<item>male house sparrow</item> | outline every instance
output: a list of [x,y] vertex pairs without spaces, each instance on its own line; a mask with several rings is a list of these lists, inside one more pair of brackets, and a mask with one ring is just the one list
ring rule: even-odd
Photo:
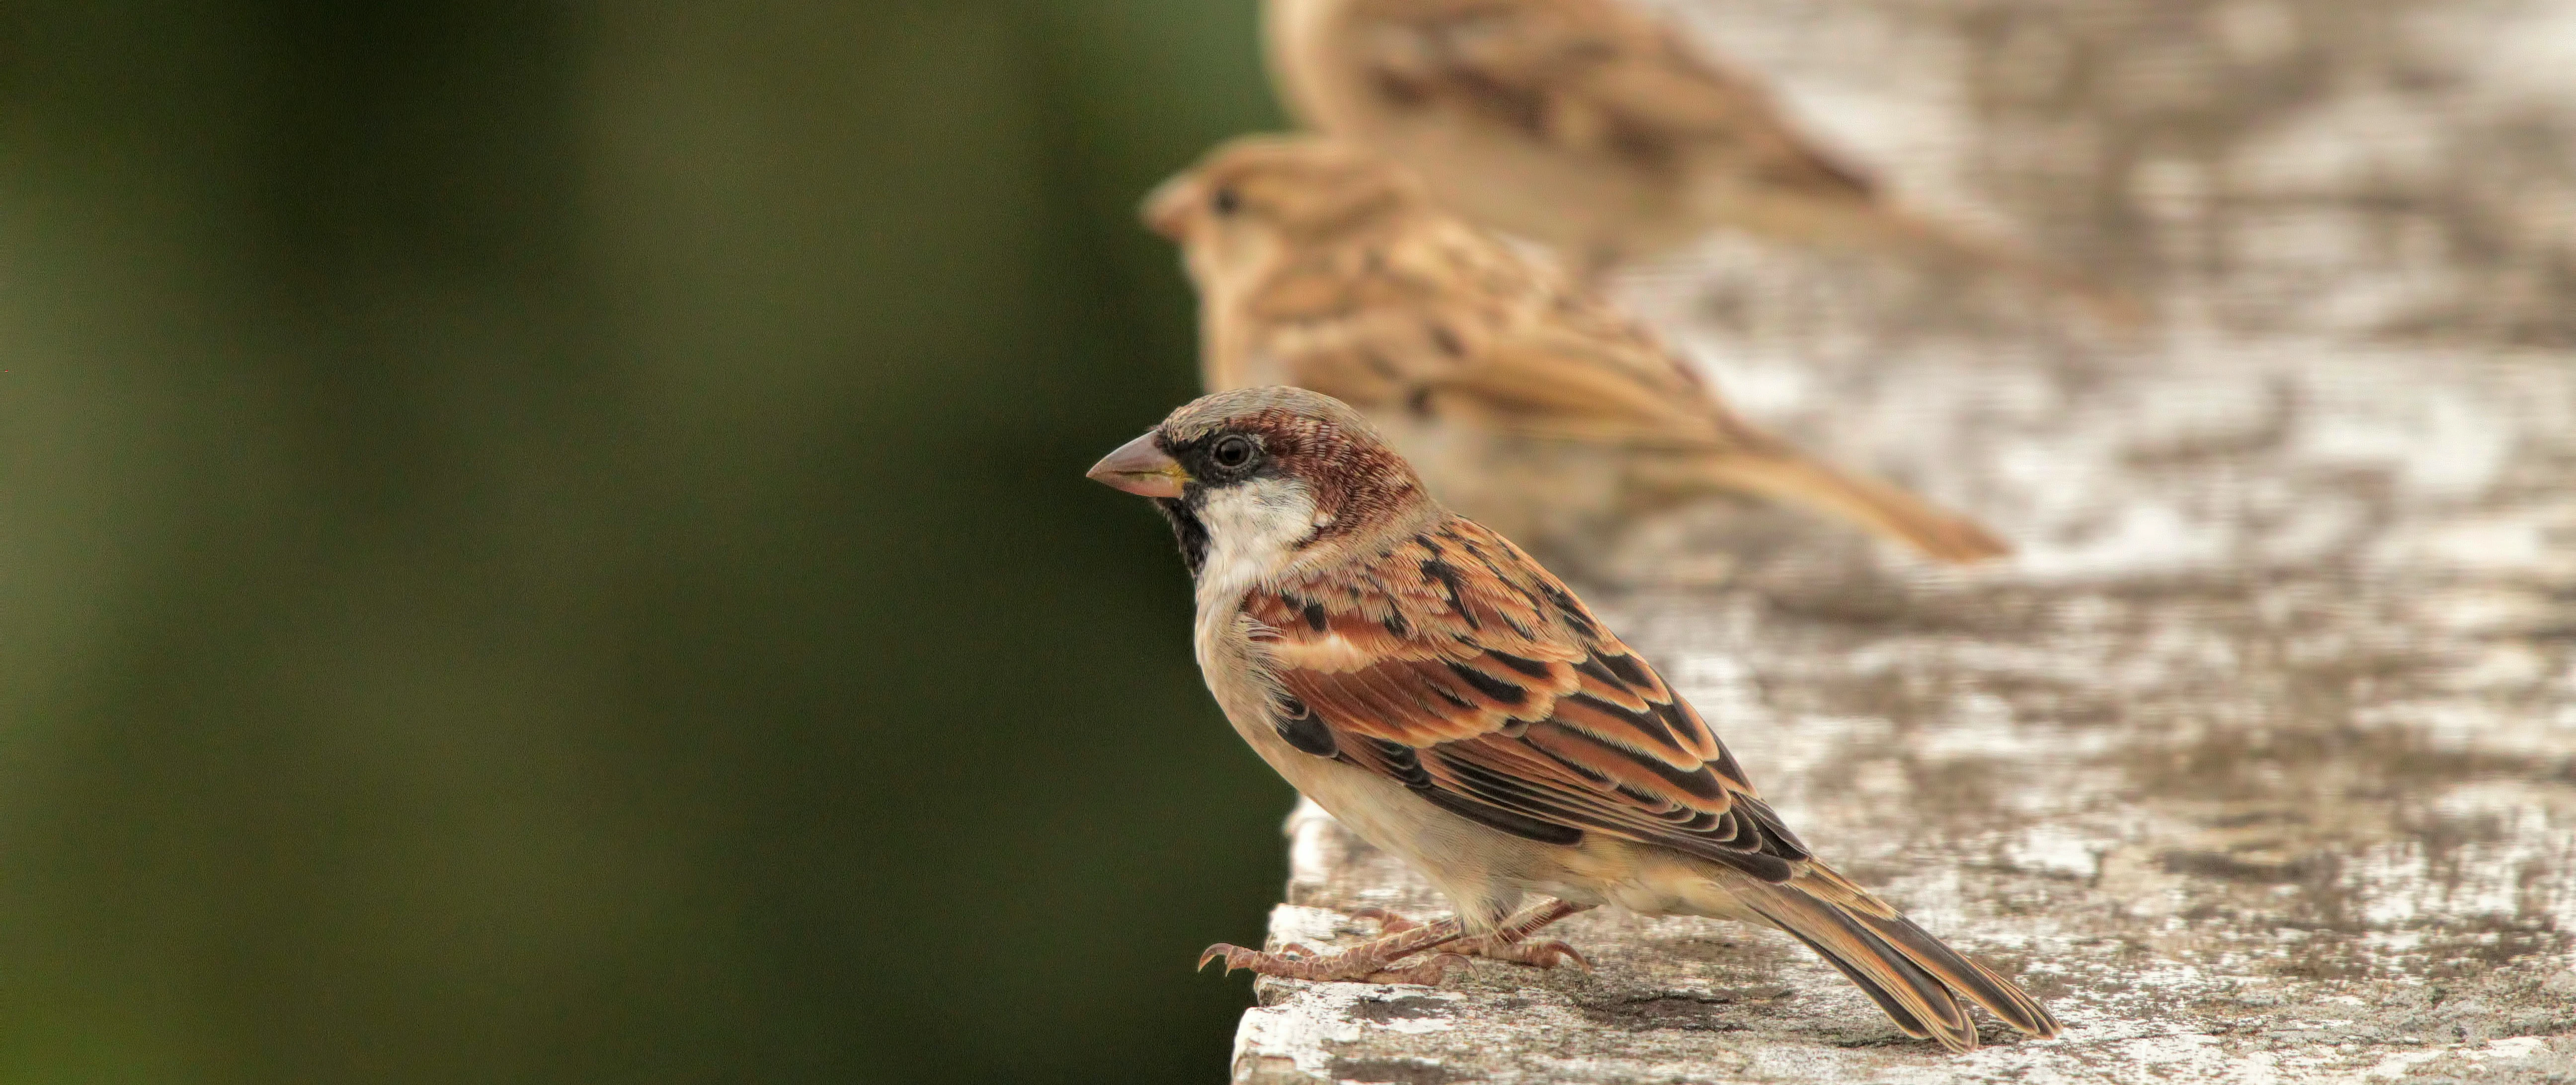
[[1359,407],[1421,469],[1443,501],[1561,560],[1637,515],[1714,492],[1752,493],[1821,510],[1911,544],[1937,559],[1965,562],[2003,555],[2008,549],[1985,529],[1886,484],[1841,473],[1736,417],[1667,345],[1593,293],[1435,205],[1411,173],[1351,144],[1310,136],[1254,136],[1230,142],[1158,189],[1145,205],[1148,225],[1179,243],[1201,298],[1202,366],[1208,391],[1285,383],[1327,393]]
[[2137,322],[2133,304],[2082,276],[2007,246],[1950,232],[1897,209],[1868,174],[1836,158],[1794,127],[1761,84],[1700,51],[1678,31],[1621,0],[1266,0],[1266,46],[1273,78],[1289,111],[1307,126],[1359,143],[1419,171],[1440,200],[1485,223],[1548,245],[1587,272],[1682,247],[1720,227],[1825,247],[1889,249],[1972,268],[1990,268],[2071,293],[2117,325]]
[[1358,413],[1332,398],[1296,388],[1255,388],[1214,394],[1185,406],[1090,470],[1090,478],[1154,500],[1173,526],[1196,585],[1196,653],[1208,685],[1235,728],[1280,775],[1364,838],[1413,865],[1453,900],[1457,917],[1429,924],[1389,922],[1390,934],[1329,957],[1295,946],[1273,955],[1220,944],[1201,957],[1271,975],[1316,980],[1435,983],[1456,955],[1471,953],[1546,967],[1572,951],[1528,938],[1555,919],[1607,903],[1645,914],[1710,916],[1774,926],[1805,943],[1859,986],[1909,1035],[1968,1051],[1978,1040],[1960,995],[2031,1035],[2054,1036],[2059,1024],[2017,985],[1959,954],[1823,863],[1783,824],[1701,717],[1558,581],[1502,536],[1444,509]]

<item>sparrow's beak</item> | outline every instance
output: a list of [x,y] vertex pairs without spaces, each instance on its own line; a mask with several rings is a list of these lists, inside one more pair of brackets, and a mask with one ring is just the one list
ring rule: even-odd
[[1142,205],[1141,218],[1151,230],[1176,243],[1186,239],[1190,223],[1201,202],[1193,174],[1185,173],[1167,180],[1153,190]]
[[1183,486],[1190,478],[1180,464],[1155,446],[1155,434],[1150,432],[1118,448],[1098,463],[1086,474],[1089,478],[1128,493],[1151,498],[1177,499],[1183,495]]

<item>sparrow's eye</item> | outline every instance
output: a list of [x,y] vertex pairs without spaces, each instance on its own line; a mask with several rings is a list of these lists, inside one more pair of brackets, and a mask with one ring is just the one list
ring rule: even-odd
[[1231,470],[1240,469],[1250,464],[1258,454],[1258,447],[1250,438],[1239,435],[1232,435],[1224,438],[1215,444],[1210,452],[1211,461],[1220,468]]
[[1241,210],[1241,196],[1233,187],[1221,187],[1210,196],[1210,206],[1214,213],[1220,216],[1230,216]]

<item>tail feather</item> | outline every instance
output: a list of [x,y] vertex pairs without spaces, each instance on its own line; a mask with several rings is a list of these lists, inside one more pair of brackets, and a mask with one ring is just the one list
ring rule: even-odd
[[1735,887],[1736,900],[1810,947],[1863,991],[1909,1036],[1932,1039],[1953,1051],[1964,1052],[1978,1047],[1977,1029],[1957,1000],[1962,995],[2022,1032],[2045,1038],[2057,1035],[2061,1027],[2048,1011],[2017,985],[1958,953],[1866,892],[1850,900],[1850,884],[1820,865],[1787,883],[1747,883]]
[[2104,324],[2124,332],[2135,332],[2148,323],[2148,311],[2131,295],[2106,285],[2087,272],[2008,243],[1968,235],[1894,209],[1882,208],[1879,218],[1889,235],[1935,259],[1996,271],[2073,300]]
[[1795,454],[1752,454],[1731,452],[1714,454],[1697,462],[1704,481],[1722,489],[1744,491],[1801,505],[1851,521],[1909,545],[1938,560],[1961,564],[2009,556],[2011,547],[1971,519],[1938,508],[1893,485],[1844,473]]
[[2108,285],[2081,268],[2049,258],[2011,242],[1980,236],[1920,216],[1870,193],[1832,192],[1771,193],[1776,197],[1749,208],[1742,203],[1743,192],[1736,189],[1710,189],[1723,197],[1701,217],[1712,226],[1730,225],[1828,248],[1895,250],[1918,261],[1949,265],[1957,269],[2001,274],[2080,305],[2095,319],[2121,332],[2135,332],[2148,324],[2149,309],[2128,293]]
[[1921,967],[1938,976],[1951,987],[2019,1031],[2044,1038],[2056,1037],[2062,1027],[2043,1005],[2017,985],[1949,947],[1902,915],[1879,917],[1860,914],[1853,917]]
[[[1937,1033],[1906,1002],[1900,999],[1874,977],[1819,941],[1783,924],[1781,928],[1806,946],[1839,972],[1876,1005],[1907,1036],[1917,1039],[1933,1039]],[[1946,1036],[1941,1039],[1945,1047],[1955,1051],[1973,1050],[1973,1041],[1963,1046]]]
[[1859,923],[1850,912],[1799,890],[1792,883],[1752,904],[1756,912],[1809,946],[1863,990],[1909,1036],[1932,1039],[1954,1051],[1973,1050],[1977,1045],[1976,1027],[1942,981]]

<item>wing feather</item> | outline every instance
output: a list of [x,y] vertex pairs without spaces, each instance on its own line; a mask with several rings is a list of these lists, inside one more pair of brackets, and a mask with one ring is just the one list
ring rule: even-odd
[[1755,81],[1716,62],[1673,29],[1617,0],[1361,0],[1352,11],[1367,78],[1391,107],[1454,109],[1579,153],[1611,155],[1654,167],[1680,168],[1688,158],[1725,159],[1737,175],[1786,188],[1866,200],[1876,189],[1870,177],[1820,148],[1788,123],[1776,101]]
[[[1683,850],[1774,881],[1789,878],[1809,856],[1758,795],[1704,720],[1646,663],[1605,630],[1569,591],[1508,541],[1472,522],[1456,518],[1375,554],[1360,577],[1334,574],[1335,583],[1365,585],[1357,591],[1293,582],[1253,594],[1245,608],[1261,625],[1274,680],[1331,735],[1330,755],[1403,784],[1436,805],[1510,833],[1554,843],[1573,843],[1594,832]],[[1299,744],[1311,753],[1326,743]]]
[[1398,218],[1377,234],[1326,246],[1267,277],[1245,302],[1252,326],[1263,330],[1243,349],[1273,361],[1281,378],[1372,411],[1398,410],[1474,419],[1491,428],[1539,439],[1619,444],[1676,451],[1785,453],[1786,445],[1728,410],[1692,367],[1651,330],[1464,223]]

